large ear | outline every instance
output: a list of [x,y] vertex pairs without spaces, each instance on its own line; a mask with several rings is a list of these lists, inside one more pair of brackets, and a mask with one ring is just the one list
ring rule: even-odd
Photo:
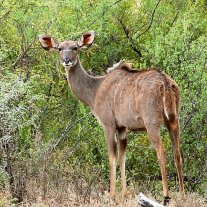
[[95,34],[95,32],[94,31],[90,31],[86,33],[84,33],[81,37],[81,39],[78,43],[78,45],[82,48],[86,48],[92,45],[94,40]]
[[58,44],[56,40],[49,35],[40,35],[39,38],[39,42],[40,42],[42,47],[47,50],[53,50],[58,48]]

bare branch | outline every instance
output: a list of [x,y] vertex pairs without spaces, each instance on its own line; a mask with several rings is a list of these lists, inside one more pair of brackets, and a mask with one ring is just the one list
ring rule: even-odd
[[[127,27],[119,17],[117,17],[117,19],[121,26],[127,38],[130,42],[130,46],[136,54],[140,57],[142,57],[142,52],[141,54],[140,48],[139,50],[136,46],[135,48],[135,43],[134,43],[136,39],[138,39],[140,37],[150,29],[152,25],[156,11],[161,1],[162,0],[158,0],[158,1],[152,13],[151,17],[150,22],[147,28],[141,33],[132,38],[132,35],[130,35],[130,32],[128,28]],[[137,30],[139,30],[144,27],[149,23],[147,22],[146,22]]]
[[[5,12],[6,13],[1,16],[3,17],[0,17],[0,23],[3,22],[4,18],[5,20],[6,18],[12,10],[12,7],[16,5],[16,2],[12,3],[14,4],[10,4],[10,6],[9,10]],[[2,0],[0,4],[0,7],[1,7],[3,8],[0,8],[0,11],[1,9],[1,13],[5,8],[3,6],[5,0]]]
[[101,15],[100,15],[88,25],[89,28],[100,18],[104,16],[105,16],[106,13],[114,6],[122,1],[123,0],[118,0],[116,1],[107,7],[107,9],[102,12]]
[[134,45],[134,42],[130,35],[130,32],[128,28],[127,27],[119,17],[117,17],[117,19],[121,26],[127,38],[130,42],[130,46],[133,50],[134,52],[138,54],[139,57],[142,57],[141,51],[137,49]]
[[169,33],[170,29],[173,25],[177,19],[178,17],[179,12],[177,12],[174,18],[173,19],[173,20],[170,25],[168,30],[165,34],[164,36],[165,36]]
[[8,11],[1,17],[0,18],[0,22],[1,22],[8,16],[11,11],[10,9],[9,11]]
[[20,53],[15,61],[12,65],[13,68],[17,68],[16,67],[19,63],[25,56],[31,48],[33,46],[34,42],[32,42],[25,50]]
[[[154,18],[156,11],[161,1],[162,0],[158,0],[158,1],[152,13],[150,21],[148,27],[141,33],[137,35],[133,38],[135,40],[142,36],[144,34],[151,28]],[[143,27],[147,24],[147,21],[144,25],[139,28],[139,29]]]
[[86,115],[82,117],[81,117],[73,122],[67,126],[59,139],[53,146],[50,146],[52,147],[48,150],[50,154],[59,146],[63,144],[66,140],[67,137],[66,136],[67,133],[74,127],[79,123],[86,119],[90,114],[90,113]]
[[34,35],[34,39],[29,43],[28,39],[26,37],[24,30],[20,24],[16,21],[19,33],[20,33],[22,41],[21,42],[21,51],[20,53],[14,62],[11,67],[16,68],[16,67],[23,59],[34,44],[35,44],[37,35],[37,30]]

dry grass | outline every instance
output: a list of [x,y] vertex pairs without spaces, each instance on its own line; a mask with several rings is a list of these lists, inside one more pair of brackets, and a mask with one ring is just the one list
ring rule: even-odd
[[[137,196],[132,194],[129,194],[127,199],[123,199],[121,196],[117,196],[115,200],[111,200],[108,193],[107,192],[103,195],[102,195],[98,198],[91,198],[89,202],[85,203],[81,203],[77,202],[77,200],[76,195],[69,190],[68,193],[68,197],[61,201],[61,203],[56,200],[55,197],[48,198],[43,201],[41,197],[37,198],[36,202],[26,201],[20,205],[18,206],[25,207],[139,207],[141,206],[137,204]],[[169,207],[207,207],[207,201],[202,197],[197,194],[187,194],[184,199],[183,197],[178,194],[180,193],[171,193],[172,198]],[[16,206],[11,204],[12,203],[8,201],[8,197],[5,196],[0,198],[0,207],[7,207]],[[150,198],[154,200],[149,194],[149,198]]]
[[180,194],[177,193],[172,195],[172,199],[170,203],[169,207],[207,207],[207,202],[204,198],[199,195],[195,193],[189,194],[186,195],[184,199]]
[[[94,186],[89,193],[88,186],[82,185],[82,189],[77,187],[65,182],[65,186],[61,181],[58,188],[56,190],[51,184],[46,186],[48,186],[46,195],[44,200],[41,188],[36,184],[38,183],[30,182],[28,183],[27,192],[29,192],[27,196],[22,204],[18,205],[20,207],[142,207],[137,203],[138,197],[138,191],[143,191],[147,197],[151,199],[160,203],[162,198],[161,194],[156,198],[150,193],[143,189],[137,189],[132,185],[128,189],[129,192],[127,198],[123,198],[119,193],[114,200],[110,199],[109,192],[100,190],[97,186]],[[170,192],[171,199],[169,207],[207,207],[207,201],[201,195],[194,193],[188,193],[184,198],[178,193]],[[7,191],[6,195],[0,193],[0,207],[17,207],[13,203],[11,197]]]
[[[115,201],[110,200],[110,198],[106,195],[104,195],[101,200],[91,200],[90,203],[84,204],[78,203],[74,201],[71,199],[62,203],[61,204],[56,201],[53,199],[48,199],[43,202],[41,199],[35,203],[28,203],[30,202],[20,205],[23,207],[30,207],[28,206],[35,207],[140,207],[142,206],[138,205],[135,197],[130,197],[127,199],[118,199]],[[191,194],[187,195],[185,199],[182,199],[178,194],[174,194],[174,195],[170,203],[169,207],[207,207],[207,204],[205,200],[197,195],[198,194]]]

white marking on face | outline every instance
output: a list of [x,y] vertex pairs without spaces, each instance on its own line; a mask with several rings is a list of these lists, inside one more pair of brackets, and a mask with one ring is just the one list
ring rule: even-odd
[[64,62],[62,62],[62,65],[65,67],[71,67],[73,65],[72,62],[70,62],[67,64]]
[[62,51],[64,52],[67,51],[65,52],[69,51],[69,52],[73,50],[70,49],[66,49]]

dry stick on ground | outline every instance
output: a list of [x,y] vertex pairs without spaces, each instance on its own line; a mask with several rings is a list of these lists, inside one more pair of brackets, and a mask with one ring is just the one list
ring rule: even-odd
[[138,204],[139,204],[143,207],[164,207],[164,206],[156,202],[151,200],[144,195],[145,194],[140,193],[138,197],[138,201],[137,199]]

